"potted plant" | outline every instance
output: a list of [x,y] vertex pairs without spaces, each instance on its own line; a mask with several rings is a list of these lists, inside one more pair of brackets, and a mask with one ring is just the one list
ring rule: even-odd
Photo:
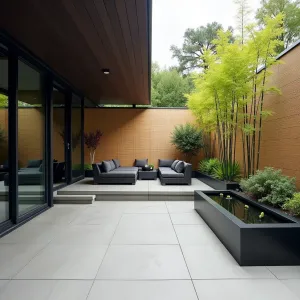
[[171,136],[171,142],[177,149],[179,151],[184,155],[186,163],[187,162],[191,162],[193,156],[196,156],[199,152],[202,147],[203,149],[203,137],[202,130],[201,130],[195,125],[188,123],[187,123],[183,125],[177,125],[174,129],[174,130]]
[[103,135],[103,133],[99,130],[94,131],[96,132],[89,132],[84,134],[84,141],[86,146],[89,150],[90,158],[90,165],[84,165],[89,167],[88,168],[87,171],[91,171],[92,169],[92,167],[91,167],[94,162],[96,150],[98,147],[100,143],[101,138]]

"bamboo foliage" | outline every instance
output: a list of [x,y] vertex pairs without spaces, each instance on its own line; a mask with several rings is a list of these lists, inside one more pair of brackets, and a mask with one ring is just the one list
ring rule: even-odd
[[264,99],[267,93],[280,92],[277,88],[271,85],[268,79],[271,74],[270,67],[277,63],[275,56],[275,49],[281,42],[276,38],[280,35],[283,16],[279,14],[276,18],[266,20],[266,27],[262,30],[257,31],[255,25],[246,26],[247,40],[231,42],[228,32],[219,31],[218,39],[214,41],[216,45],[216,54],[207,51],[204,55],[208,65],[207,70],[194,79],[195,89],[193,93],[187,95],[189,107],[203,128],[208,132],[215,131],[217,135],[219,150],[219,157],[226,170],[236,162],[236,148],[238,133],[242,136],[243,151],[244,175],[248,176],[254,173],[259,164],[263,119],[272,113],[264,109]]

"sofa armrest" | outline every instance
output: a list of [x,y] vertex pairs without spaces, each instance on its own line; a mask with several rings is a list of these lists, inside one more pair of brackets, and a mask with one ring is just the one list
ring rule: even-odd
[[99,164],[92,164],[94,178],[97,177],[99,177],[101,173],[101,171],[98,165]]
[[192,165],[188,163],[185,163],[184,173],[184,177],[188,179],[191,179],[192,175]]

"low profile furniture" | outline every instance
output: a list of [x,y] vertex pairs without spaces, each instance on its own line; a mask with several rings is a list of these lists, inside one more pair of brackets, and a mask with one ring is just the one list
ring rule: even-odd
[[[160,180],[162,185],[170,184],[185,185],[183,184],[190,185],[191,185],[192,181],[192,165],[183,161],[164,159],[159,159],[159,165],[158,172]],[[176,164],[180,163],[180,165]],[[177,170],[176,166],[178,166]]]
[[[43,162],[42,160],[30,160],[26,168],[21,168],[18,172],[18,184],[21,185],[39,185],[43,184],[44,179]],[[53,162],[53,179],[54,183],[56,183],[62,181],[65,171],[65,162]],[[9,183],[9,174],[6,174],[4,178],[4,184],[7,186]]]
[[145,171],[141,170],[138,171],[138,179],[141,180],[156,180],[157,178],[157,169],[152,169],[154,170],[149,170]]
[[138,173],[139,167],[121,167],[119,161],[116,159],[109,161],[104,161],[101,163],[92,165],[93,169],[94,181],[95,184],[132,184],[132,185],[136,184]]

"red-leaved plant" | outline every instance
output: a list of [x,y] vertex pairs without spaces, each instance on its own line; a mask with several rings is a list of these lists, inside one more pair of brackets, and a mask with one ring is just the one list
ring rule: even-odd
[[99,146],[101,138],[103,135],[103,134],[100,130],[96,130],[96,132],[92,132],[86,133],[84,134],[84,138],[85,144],[90,151],[90,158],[91,164],[93,164],[97,147]]

